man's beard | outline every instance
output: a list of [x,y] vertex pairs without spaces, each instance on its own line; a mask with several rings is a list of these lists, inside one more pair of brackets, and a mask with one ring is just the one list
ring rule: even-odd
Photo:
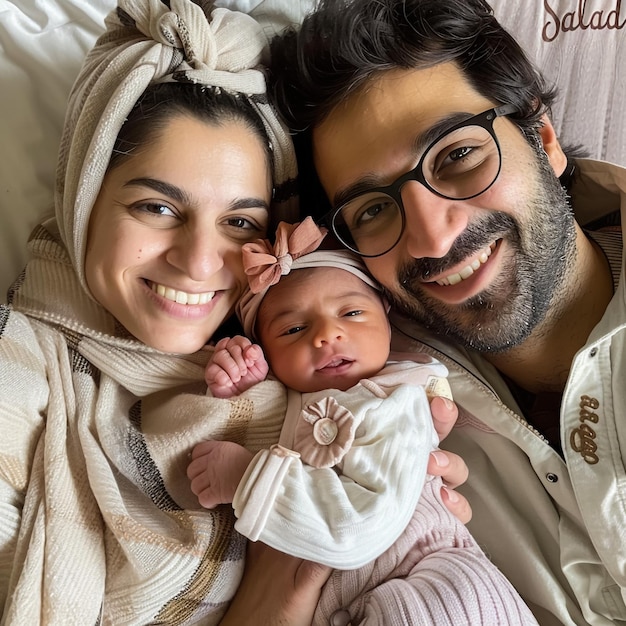
[[[400,270],[398,277],[400,287],[393,292],[385,289],[385,294],[394,307],[438,333],[450,336],[466,346],[481,352],[503,352],[521,344],[545,317],[552,303],[556,303],[565,288],[566,279],[575,266],[575,222],[565,193],[542,150],[538,157],[538,173],[530,179],[537,181],[525,211],[523,223],[506,213],[492,211],[486,218],[469,226],[455,242],[449,253],[444,257],[415,259]],[[459,305],[449,305],[426,293],[421,286],[428,277],[441,274],[501,237],[508,243],[507,258],[500,260],[502,271],[489,288]]]

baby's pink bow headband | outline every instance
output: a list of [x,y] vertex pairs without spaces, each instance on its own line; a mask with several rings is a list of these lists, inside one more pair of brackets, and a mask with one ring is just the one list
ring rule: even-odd
[[290,272],[294,260],[318,248],[327,233],[327,229],[320,229],[309,216],[301,222],[296,224],[280,222],[277,229],[275,242],[273,246],[267,239],[244,244],[242,249],[244,270],[248,276],[250,290],[256,294],[267,289],[278,282],[282,275],[286,275]]
[[248,337],[255,338],[255,326],[258,309],[269,288],[279,282],[282,276],[289,274],[292,270],[319,267],[334,267],[348,271],[356,275],[373,288],[379,289],[377,283],[371,278],[359,257],[345,250],[316,250],[328,232],[323,228],[319,228],[310,216],[295,225],[282,222],[278,225],[274,246],[267,240],[259,240],[245,244],[242,248],[244,270],[248,277],[249,289],[242,297],[237,306],[236,312]]

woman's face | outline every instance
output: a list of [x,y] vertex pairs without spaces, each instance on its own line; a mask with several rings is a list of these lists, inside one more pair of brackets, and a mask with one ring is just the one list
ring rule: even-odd
[[241,260],[241,247],[244,242],[266,236],[271,190],[271,176],[265,151],[260,139],[242,122],[230,121],[213,126],[188,115],[173,119],[156,140],[143,146],[136,154],[124,160],[106,175],[90,219],[85,266],[86,279],[92,294],[132,335],[149,346],[165,351],[189,354],[201,348],[233,310],[247,283]]

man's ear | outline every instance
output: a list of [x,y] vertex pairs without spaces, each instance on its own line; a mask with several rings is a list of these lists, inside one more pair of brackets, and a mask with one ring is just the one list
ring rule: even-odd
[[567,165],[567,158],[560,145],[554,128],[548,116],[545,113],[541,118],[542,125],[539,129],[539,133],[543,146],[544,151],[548,158],[557,177],[561,176],[565,170]]

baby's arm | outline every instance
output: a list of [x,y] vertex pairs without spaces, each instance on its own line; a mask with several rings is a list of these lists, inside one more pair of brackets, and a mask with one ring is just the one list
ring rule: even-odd
[[205,377],[208,387],[208,391],[213,397],[222,398],[228,398],[238,395],[266,378],[269,368],[261,348],[245,337],[238,335],[232,338],[228,337],[222,339],[216,344],[213,355],[206,368]]
[[243,447],[236,443],[225,441],[207,440],[196,445],[192,452],[192,460],[187,470],[187,475],[191,482],[191,490],[198,498],[199,503],[204,507],[209,509],[223,503],[228,504],[232,503],[235,492],[248,466],[254,455]]

